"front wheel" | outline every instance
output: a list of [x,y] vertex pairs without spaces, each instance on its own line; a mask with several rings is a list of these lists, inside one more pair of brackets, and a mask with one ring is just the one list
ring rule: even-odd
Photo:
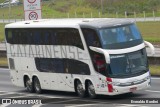
[[92,82],[89,81],[87,85],[88,86],[87,89],[88,94],[90,98],[96,98],[95,88],[94,87],[92,83]]
[[78,96],[83,97],[81,98],[85,97],[85,91],[81,82],[79,81],[80,80],[76,81],[76,91],[78,95]]
[[37,77],[35,77],[34,80],[34,88],[35,92],[39,94],[43,92],[42,91],[40,83]]

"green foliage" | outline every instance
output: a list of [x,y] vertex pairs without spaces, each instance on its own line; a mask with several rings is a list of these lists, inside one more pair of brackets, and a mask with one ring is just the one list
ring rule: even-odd
[[4,28],[5,24],[0,24],[0,42],[3,41],[4,41]]
[[[58,18],[62,17],[63,18],[68,17],[68,13],[70,17],[76,17],[75,14],[77,14],[77,17],[91,17],[91,13],[93,17],[115,17],[116,17],[116,13],[118,13],[118,17],[125,17],[124,13],[126,10],[128,14],[129,13],[128,17],[134,17],[134,12],[136,12],[136,16],[139,17],[144,17],[143,12],[144,10],[145,12],[147,17],[152,17],[153,15],[153,10],[155,11],[155,15],[158,16],[160,16],[160,0],[45,0],[45,2],[42,2],[42,12],[43,18]],[[24,18],[23,5],[19,5],[21,6],[17,6],[11,7],[11,13],[10,18],[14,19],[17,18],[21,19]],[[0,8],[0,19],[6,18],[8,19],[9,14],[8,10],[9,11],[8,7],[4,7],[6,8]],[[100,12],[101,15],[99,16],[99,12]],[[23,0],[19,0],[22,2],[23,2]]]
[[86,2],[90,4],[90,6],[97,7],[95,8],[100,8],[101,6],[101,1],[102,1],[102,5],[104,9],[105,12],[115,12],[124,13],[124,11],[133,12],[134,12],[134,11],[138,13],[141,12],[146,11],[146,12],[154,10],[157,11],[160,9],[160,0],[86,0]]
[[160,43],[160,29],[159,31],[160,26],[160,22],[138,22],[137,24],[139,28],[144,39],[153,43]]
[[0,0],[0,3],[2,3],[6,0]]
[[155,75],[160,76],[160,66],[158,65],[150,65],[150,69],[151,75]]
[[[11,19],[15,19],[15,18],[19,19],[23,18],[24,14],[23,7],[22,5],[18,6],[11,7],[11,12],[10,17]],[[9,8],[7,7],[3,8],[0,8],[0,19],[5,19],[3,18],[8,19],[9,17]]]
[[8,66],[7,58],[5,57],[0,57],[0,66]]

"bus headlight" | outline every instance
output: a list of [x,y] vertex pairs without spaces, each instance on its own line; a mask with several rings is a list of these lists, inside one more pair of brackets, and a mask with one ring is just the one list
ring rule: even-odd
[[112,82],[112,85],[114,86],[118,86],[122,83],[116,82]]
[[114,88],[113,87],[113,92],[118,92],[118,90]]
[[150,75],[146,77],[143,79],[146,80],[150,79]]
[[107,84],[112,84],[113,86],[117,86],[121,84],[122,83],[116,82],[111,82],[107,81]]

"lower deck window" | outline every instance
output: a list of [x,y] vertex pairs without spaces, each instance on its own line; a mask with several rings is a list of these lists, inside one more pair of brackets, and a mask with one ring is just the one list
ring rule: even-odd
[[83,62],[76,60],[72,59],[60,58],[35,58],[36,67],[38,71],[43,72],[59,73],[65,73],[76,74],[89,75],[90,73],[89,66]]
[[13,69],[11,70],[15,69],[14,59],[10,58],[9,59],[9,63],[10,69]]

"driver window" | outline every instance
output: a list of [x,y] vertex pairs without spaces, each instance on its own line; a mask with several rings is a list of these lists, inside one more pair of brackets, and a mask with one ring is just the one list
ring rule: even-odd
[[129,27],[128,26],[125,26],[124,28],[123,26],[123,30],[126,37],[126,40],[130,41],[134,39],[131,31]]
[[83,28],[82,31],[87,44],[87,46],[100,47],[100,43],[95,30],[90,29],[86,28]]
[[[106,75],[106,63],[104,55],[100,53],[95,52],[89,49],[89,51],[92,61],[95,71],[96,71],[104,75]],[[100,44],[100,42],[97,34],[95,30],[91,29],[89,29],[85,28],[85,30],[83,27],[82,31],[88,47],[90,46],[97,47],[101,47]]]

